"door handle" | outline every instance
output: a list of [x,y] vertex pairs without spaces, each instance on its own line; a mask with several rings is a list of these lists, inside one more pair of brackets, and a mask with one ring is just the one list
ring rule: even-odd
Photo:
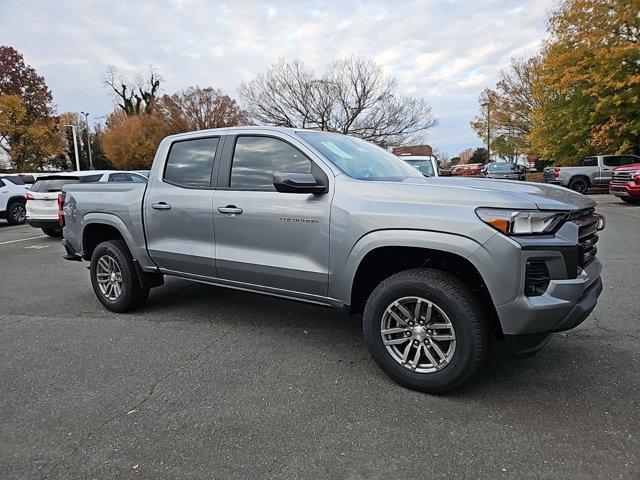
[[161,202],[157,203],[153,203],[151,206],[153,209],[158,210],[169,210],[171,209],[171,205],[166,203],[167,202]]
[[238,215],[243,213],[243,209],[235,206],[236,205],[228,205],[225,207],[218,207],[217,210],[220,213],[224,214],[228,216],[233,216]]

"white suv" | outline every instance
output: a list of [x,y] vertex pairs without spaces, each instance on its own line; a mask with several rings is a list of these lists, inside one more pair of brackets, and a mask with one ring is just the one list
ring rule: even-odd
[[79,183],[108,182],[128,182],[147,183],[147,178],[139,173],[119,171],[79,171],[43,176],[39,176],[26,195],[26,219],[28,224],[36,228],[40,228],[47,235],[54,237],[62,237],[62,230],[58,216],[58,196],[64,185]]
[[16,225],[25,223],[26,218],[25,199],[25,194],[28,188],[18,175],[0,175],[0,218],[6,219],[9,224]]

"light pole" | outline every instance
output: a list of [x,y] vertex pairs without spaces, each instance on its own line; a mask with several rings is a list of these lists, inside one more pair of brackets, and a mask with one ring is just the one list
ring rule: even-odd
[[487,99],[487,105],[486,103],[487,109],[487,149],[489,162],[491,161],[490,140],[490,99]]
[[73,136],[74,147],[76,164],[76,170],[80,172],[80,164],[79,159],[78,148],[76,130],[77,126],[70,124],[64,124],[65,127],[69,127],[72,128]]
[[85,116],[85,120],[87,131],[87,144],[89,160],[89,169],[93,171],[92,157],[90,141],[90,133],[88,121],[88,115],[90,114],[83,111],[80,112]]

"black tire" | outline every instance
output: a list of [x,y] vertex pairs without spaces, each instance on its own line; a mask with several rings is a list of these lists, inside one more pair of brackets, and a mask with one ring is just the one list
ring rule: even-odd
[[20,225],[26,223],[26,206],[24,201],[18,200],[14,200],[8,205],[7,210],[6,216],[7,222],[11,225]]
[[[133,263],[133,258],[126,244],[123,240],[111,240],[99,244],[95,249],[92,255],[90,269],[91,280],[94,292],[97,297],[100,301],[108,310],[120,313],[130,311],[144,304],[149,294],[149,289],[142,289]],[[111,299],[101,290],[97,275],[98,264],[102,257],[107,257],[115,262],[121,274],[121,292],[115,299]]]
[[42,231],[47,235],[54,238],[60,238],[64,235],[61,228],[42,228]]
[[640,198],[626,197],[618,197],[620,198],[626,203],[636,205],[640,205]]
[[[418,268],[401,272],[386,279],[374,289],[366,304],[364,314],[364,335],[370,352],[379,367],[396,382],[411,389],[435,394],[447,392],[465,383],[481,369],[487,354],[489,343],[489,330],[486,316],[480,302],[461,281],[446,272],[425,268]],[[385,347],[381,333],[383,318],[388,307],[397,300],[412,296],[421,297],[436,305],[447,315],[455,334],[455,347],[448,364],[439,370],[428,373],[418,373],[400,364]]]
[[569,188],[572,190],[582,194],[586,193],[589,187],[589,182],[585,178],[581,177],[577,177],[570,180],[569,184]]

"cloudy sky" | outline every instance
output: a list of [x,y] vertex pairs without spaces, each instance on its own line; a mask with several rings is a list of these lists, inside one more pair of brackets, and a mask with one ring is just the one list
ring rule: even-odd
[[124,74],[132,76],[145,71],[149,65],[155,66],[165,79],[164,91],[168,93],[193,85],[218,87],[235,97],[240,81],[249,79],[278,59],[299,59],[319,72],[333,59],[351,54],[370,57],[382,65],[386,74],[397,78],[400,93],[427,98],[440,122],[430,134],[428,142],[454,155],[467,146],[480,146],[481,142],[470,129],[469,122],[477,110],[477,95],[485,87],[494,85],[499,72],[507,66],[511,57],[530,55],[537,50],[544,35],[546,14],[553,5],[551,0],[447,0],[355,2],[345,1],[217,2],[204,0],[128,1],[48,1],[0,0],[0,44],[8,44],[19,50],[47,81],[59,111],[89,111],[95,119],[110,113],[114,102],[99,80],[108,65],[113,65]]

